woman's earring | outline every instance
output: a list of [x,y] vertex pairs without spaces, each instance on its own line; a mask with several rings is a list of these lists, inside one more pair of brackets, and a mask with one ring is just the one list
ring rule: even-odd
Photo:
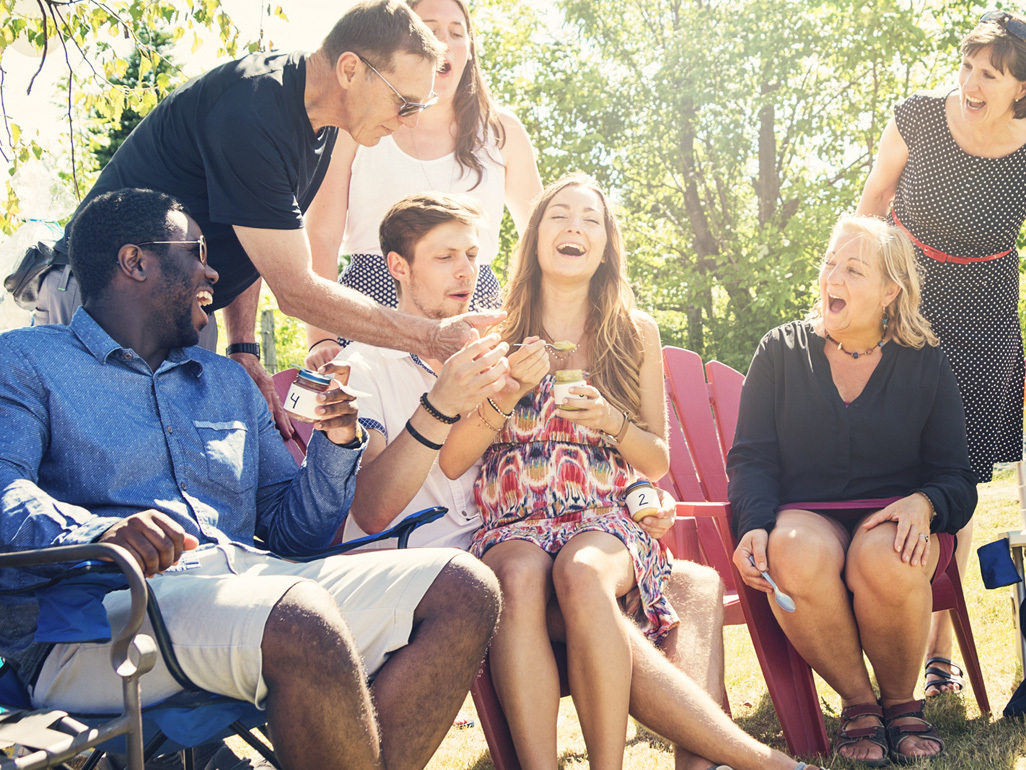
[[882,323],[885,331],[889,321],[889,317],[885,308],[882,318]]

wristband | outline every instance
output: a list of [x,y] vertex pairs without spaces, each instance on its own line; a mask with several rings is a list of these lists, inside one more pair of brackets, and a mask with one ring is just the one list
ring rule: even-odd
[[314,347],[326,341],[331,342],[338,345],[338,340],[335,338],[322,338],[309,346],[308,353],[312,351]]
[[437,451],[442,448],[442,444],[433,442],[428,439],[418,432],[412,425],[410,420],[408,420],[405,426],[408,433],[420,444],[430,449]]
[[493,432],[498,432],[502,430],[503,426],[496,427],[490,423],[484,414],[483,408],[483,404],[479,403],[476,409],[476,415],[478,420],[482,425],[484,427]]
[[427,397],[427,393],[423,393],[420,398],[420,403],[429,414],[432,417],[443,424],[450,425],[454,424],[460,420],[461,416],[460,414],[453,416],[446,415],[442,413],[431,404]]
[[251,343],[237,343],[229,344],[226,349],[226,356],[230,356],[234,354],[243,353],[254,355],[259,359],[260,357],[260,347],[259,343],[253,342]]
[[626,412],[623,412],[623,423],[618,432],[614,435],[603,432],[605,436],[615,444],[619,445],[624,439],[631,424]]

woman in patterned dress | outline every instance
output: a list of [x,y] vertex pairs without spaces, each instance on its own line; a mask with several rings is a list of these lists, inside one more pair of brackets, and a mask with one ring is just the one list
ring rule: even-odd
[[[362,147],[341,131],[321,191],[310,212],[317,225],[310,233],[314,271],[394,308],[397,303],[395,288],[379,246],[378,227],[389,207],[410,193],[435,192],[466,194],[480,204],[487,216],[480,233],[479,276],[470,311],[496,308],[501,301],[501,290],[490,263],[498,255],[500,227],[506,205],[519,232],[523,231],[533,199],[542,189],[532,144],[522,124],[512,112],[494,102],[483,77],[469,11],[465,0],[406,0],[447,49],[434,81],[438,101],[372,147]],[[312,368],[332,359],[339,349],[335,336],[308,324],[307,335],[310,352],[306,364]],[[341,276],[337,276],[339,250],[351,258]],[[372,64],[381,71],[381,61]]]
[[[640,603],[639,624],[655,640],[678,622],[661,589],[671,567],[664,548],[631,519],[623,501],[624,488],[639,478],[660,479],[669,463],[659,332],[652,318],[633,308],[633,295],[625,279],[619,230],[599,188],[584,177],[572,175],[547,188],[534,209],[515,259],[501,334],[510,345],[525,343],[508,359],[518,391],[504,393],[456,425],[440,456],[441,467],[451,479],[463,474],[484,452],[484,464],[474,492],[485,522],[471,549],[497,572],[504,591],[503,617],[491,649],[492,674],[512,729],[520,761],[526,767],[555,767],[559,684],[546,626],[546,606],[554,593],[565,622],[570,683],[592,767],[619,767],[623,760],[631,677],[627,621],[617,601],[630,593]],[[553,374],[560,369],[586,369],[589,384],[572,388],[574,411],[561,411],[553,398]],[[546,352],[546,340],[575,342],[575,350]]]
[[[970,461],[978,482],[990,481],[993,463],[1021,461],[1024,375],[1022,339],[1018,314],[1019,266],[1016,240],[1026,215],[1026,67],[1026,22],[1009,12],[989,11],[962,41],[958,88],[914,95],[898,105],[882,136],[879,152],[858,206],[858,213],[887,216],[911,237],[924,278],[922,308],[954,370],[965,410]],[[926,696],[962,690],[961,668],[951,662],[952,630],[947,612],[934,615],[927,655]],[[972,523],[959,533],[956,558],[963,575],[971,549]]]

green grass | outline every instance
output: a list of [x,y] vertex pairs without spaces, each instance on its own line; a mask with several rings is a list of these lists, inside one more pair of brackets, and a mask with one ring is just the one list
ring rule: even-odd
[[[926,712],[948,744],[947,757],[915,765],[933,770],[1026,770],[1026,724],[981,716],[969,687],[963,695],[930,700]],[[990,700],[997,718],[1023,675],[1016,654],[1010,588],[988,591],[982,585],[978,562],[973,554],[963,585]],[[736,626],[725,629],[727,665],[726,682],[733,716],[741,727],[759,739],[782,750],[786,748],[745,626]],[[980,501],[975,517],[974,547],[992,541],[1004,531],[1020,527],[1014,476],[1010,468],[997,473],[993,482],[979,487]],[[428,767],[433,770],[490,770],[493,766],[480,727],[451,731]],[[633,723],[629,730],[625,767],[638,769],[673,768],[673,753],[667,744]],[[586,768],[587,760],[584,744],[570,698],[562,701],[559,719],[560,763],[561,768]],[[817,684],[830,736],[836,731],[839,697],[817,678]],[[838,758],[831,758],[827,764],[833,770],[844,770],[865,766]],[[473,705],[469,698],[464,711],[473,714]]]

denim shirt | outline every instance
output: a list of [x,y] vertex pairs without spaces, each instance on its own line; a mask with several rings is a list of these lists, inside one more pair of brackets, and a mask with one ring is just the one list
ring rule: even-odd
[[[339,448],[316,431],[303,467],[298,469],[277,431],[262,395],[240,365],[197,347],[174,349],[155,372],[131,350],[120,346],[81,308],[68,326],[45,326],[0,333],[0,552],[92,542],[119,520],[150,508],[166,513],[204,545],[232,542],[252,549],[255,534],[274,552],[286,555],[326,548],[349,509],[361,450]],[[0,654],[25,676],[33,676],[47,649],[31,641],[39,608],[29,595],[0,601]],[[0,571],[0,588],[23,588],[59,568]]]

